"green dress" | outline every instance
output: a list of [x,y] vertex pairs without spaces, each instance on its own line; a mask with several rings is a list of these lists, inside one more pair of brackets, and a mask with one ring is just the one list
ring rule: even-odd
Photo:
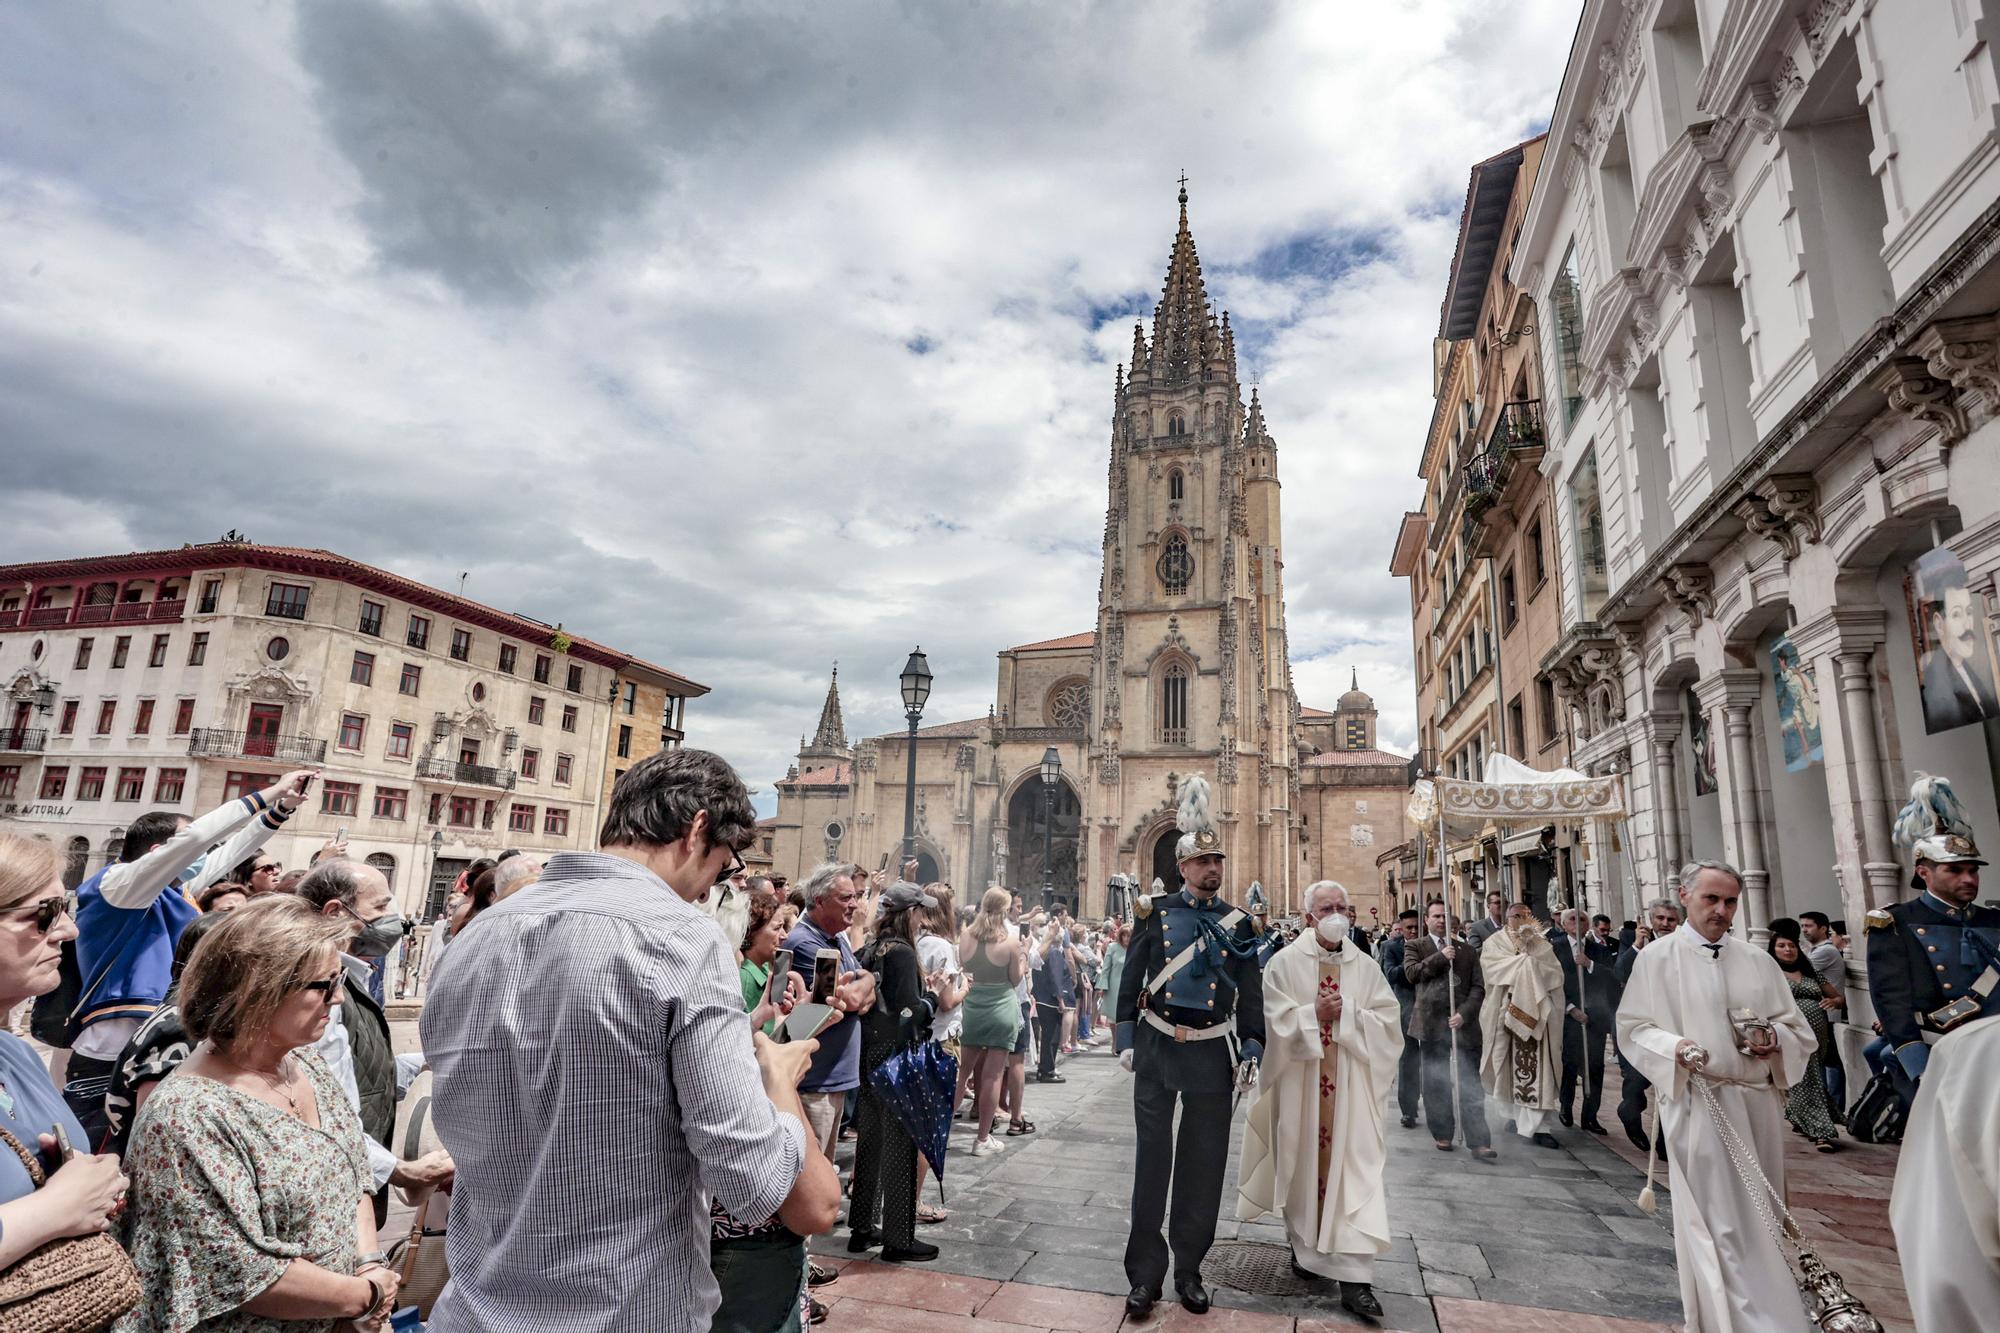
[[1011,1050],[1016,1041],[1021,1020],[1020,1005],[1015,985],[1008,977],[1008,966],[993,963],[987,956],[988,945],[982,942],[974,950],[966,969],[973,984],[962,1006],[963,1018],[960,1040],[963,1047]]
[[1126,958],[1126,948],[1113,940],[1106,944],[1100,972],[1101,980],[1102,1007],[1106,1018],[1114,1021],[1118,994]]

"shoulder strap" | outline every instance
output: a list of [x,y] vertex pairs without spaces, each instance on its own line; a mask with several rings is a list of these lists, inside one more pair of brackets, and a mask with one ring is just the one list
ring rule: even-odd
[[45,1182],[45,1173],[35,1154],[31,1153],[14,1135],[4,1129],[0,1129],[0,1136],[20,1159],[35,1189],[41,1188]]
[[[1152,993],[1191,962],[1201,940],[1197,940],[1186,947],[1165,964],[1155,975],[1147,980],[1144,986],[1145,992]],[[1245,918],[1242,909],[1234,909],[1217,922],[1218,927],[1226,931],[1234,928],[1236,924]]]

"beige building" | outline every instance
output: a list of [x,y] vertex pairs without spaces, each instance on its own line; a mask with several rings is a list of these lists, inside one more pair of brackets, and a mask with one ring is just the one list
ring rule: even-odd
[[600,809],[607,805],[615,781],[638,761],[663,750],[679,748],[683,744],[686,701],[707,692],[706,688],[668,671],[634,659],[617,669],[612,685],[613,694],[599,802]]
[[0,567],[0,825],[49,839],[68,852],[66,878],[74,884],[115,856],[126,822],[152,808],[199,814],[299,766],[324,766],[310,802],[269,845],[288,866],[304,866],[314,851],[344,829],[351,852],[385,871],[406,913],[433,913],[459,869],[508,846],[543,853],[592,845],[619,718],[625,680],[652,686],[680,701],[705,687],[553,626],[457,597],[330,552],[228,541],[170,550]]
[[[1229,317],[1210,308],[1182,192],[1179,224],[1151,329],[1135,328],[1131,366],[1120,366],[1114,386],[1109,488],[1096,630],[1007,648],[999,653],[996,697],[986,717],[926,726],[918,730],[915,823],[921,871],[963,886],[1003,883],[1033,896],[1043,888],[1093,914],[1113,905],[1107,885],[1114,874],[1175,885],[1174,787],[1181,775],[1199,771],[1212,779],[1233,894],[1258,881],[1275,910],[1295,908],[1301,887],[1320,876],[1322,814],[1356,837],[1353,803],[1308,812],[1303,802],[1302,712],[1293,695],[1286,635],[1277,451],[1255,389],[1244,403]],[[830,855],[886,867],[902,839],[909,738],[904,732],[848,743],[836,683],[794,771],[780,782],[773,869],[794,877]],[[1061,763],[1059,780],[1045,789],[1040,770],[1050,751]],[[1367,837],[1401,838],[1373,822],[1382,816],[1370,805]]]

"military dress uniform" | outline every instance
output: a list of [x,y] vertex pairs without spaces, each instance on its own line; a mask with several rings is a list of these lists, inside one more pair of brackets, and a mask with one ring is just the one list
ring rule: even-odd
[[[1253,921],[1217,897],[1205,902],[1187,890],[1141,900],[1115,1009],[1117,1051],[1132,1050],[1137,1151],[1125,1269],[1131,1285],[1159,1296],[1171,1261],[1177,1288],[1199,1280],[1202,1263],[1214,1239],[1225,1172],[1238,1062],[1261,1057],[1264,1034],[1259,938]],[[1192,947],[1190,960],[1159,981],[1174,959]],[[1217,928],[1233,914],[1237,919],[1221,932],[1228,947],[1216,941]],[[1183,1113],[1177,1137],[1173,1123],[1177,1100]],[[1172,1194],[1166,1240],[1160,1233]]]
[[1956,909],[1926,890],[1916,897],[1866,914],[1867,969],[1872,1003],[1895,1058],[1890,1073],[1908,1102],[1929,1058],[1929,1045],[1943,1035],[1945,1024],[1959,1025],[1972,1017],[2000,1015],[2000,919],[2000,909],[1976,904]]

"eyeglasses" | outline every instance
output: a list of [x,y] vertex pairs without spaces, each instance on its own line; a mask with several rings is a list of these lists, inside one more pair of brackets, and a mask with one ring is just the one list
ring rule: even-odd
[[322,996],[322,1003],[329,1006],[339,1001],[345,982],[344,974],[337,974],[327,979],[303,984],[298,989],[310,992],[320,992]]
[[738,851],[731,850],[731,864],[720,874],[715,882],[717,887],[746,872],[746,867]]
[[253,869],[253,873],[270,873],[282,871],[283,867],[280,863],[266,863],[257,865]]
[[74,892],[58,897],[45,898],[34,904],[9,914],[32,923],[39,933],[46,935],[52,931],[58,919],[65,917],[74,917],[78,898]]

